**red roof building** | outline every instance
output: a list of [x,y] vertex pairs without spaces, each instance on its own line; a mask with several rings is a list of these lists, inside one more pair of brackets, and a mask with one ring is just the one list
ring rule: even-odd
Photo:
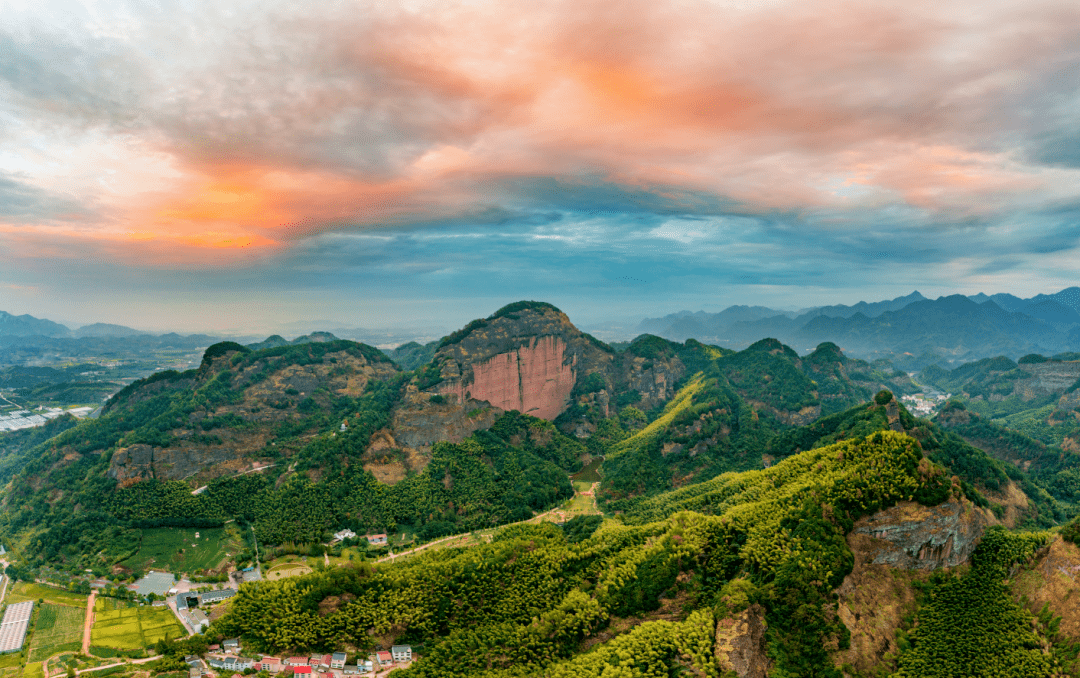
[[310,666],[296,666],[292,667],[294,675],[312,675],[312,670]]
[[376,657],[380,665],[387,665],[393,662],[392,656],[390,652],[382,651],[376,652]]
[[289,657],[283,663],[289,666],[306,666],[308,662],[308,658],[295,656],[293,657]]

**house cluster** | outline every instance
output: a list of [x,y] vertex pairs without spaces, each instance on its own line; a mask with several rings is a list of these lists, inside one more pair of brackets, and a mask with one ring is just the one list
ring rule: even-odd
[[265,656],[257,659],[241,656],[240,640],[231,638],[220,645],[210,645],[205,665],[200,658],[193,655],[185,659],[191,671],[191,678],[196,678],[211,671],[229,675],[251,669],[277,674],[289,674],[303,678],[340,678],[344,676],[368,674],[378,669],[412,661],[413,655],[411,645],[394,645],[390,651],[377,652],[364,659],[357,658],[354,664],[347,664],[347,653],[341,652],[308,656],[297,656],[284,658]]
[[913,395],[907,395],[901,396],[901,400],[906,407],[915,414],[919,416],[927,416],[933,414],[937,409],[941,405],[951,397],[951,394],[942,394],[938,393],[930,394],[917,393]]
[[236,595],[236,589],[227,588],[197,594],[193,593],[180,593],[175,598],[177,615],[190,626],[194,631],[198,632],[208,627],[210,622],[205,612],[199,606],[213,604],[232,597]]

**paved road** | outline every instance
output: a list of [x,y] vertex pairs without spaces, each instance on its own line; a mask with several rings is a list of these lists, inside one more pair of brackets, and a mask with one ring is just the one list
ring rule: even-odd
[[91,591],[87,604],[84,623],[82,646],[82,654],[89,656],[91,639],[91,632],[94,619],[94,611],[97,589]]

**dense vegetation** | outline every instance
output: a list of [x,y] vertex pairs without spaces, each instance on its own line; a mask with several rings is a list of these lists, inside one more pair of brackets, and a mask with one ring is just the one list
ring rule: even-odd
[[843,537],[856,518],[905,498],[938,503],[950,493],[947,475],[922,457],[917,442],[901,433],[882,432],[862,441],[850,441],[796,455],[768,470],[726,475],[705,484],[711,491],[688,501],[687,488],[651,500],[650,509],[627,516],[631,526],[606,525],[584,541],[572,543],[558,530],[546,526],[511,528],[488,546],[432,552],[395,566],[346,568],[245,588],[214,631],[227,635],[240,634],[269,650],[318,649],[344,642],[365,645],[380,636],[429,644],[429,652],[406,676],[527,675],[571,655],[581,640],[601,629],[610,618],[650,612],[669,599],[681,599],[686,621],[645,626],[565,665],[554,664],[551,675],[599,675],[600,666],[616,657],[628,676],[651,675],[681,655],[709,663],[713,612],[730,613],[727,600],[759,601],[768,610],[770,655],[785,675],[834,675],[825,646],[831,641],[843,643],[847,630],[828,610],[836,606],[829,595],[850,569],[853,560]]
[[[213,526],[233,517],[252,523],[261,542],[270,544],[319,542],[335,529],[393,530],[406,525],[425,538],[520,520],[573,495],[567,474],[579,468],[584,446],[560,434],[551,424],[515,413],[506,414],[490,431],[481,431],[460,444],[436,443],[428,467],[391,487],[378,482],[354,460],[365,450],[373,432],[388,425],[391,411],[409,375],[369,381],[364,393],[356,398],[318,389],[305,397],[282,392],[291,401],[285,414],[265,424],[220,408],[250,401],[248,390],[284,367],[333,364],[332,355],[358,355],[374,363],[390,363],[381,351],[351,342],[337,341],[282,346],[256,351],[218,344],[198,371],[160,373],[116,395],[106,415],[63,432],[66,419],[39,430],[36,448],[6,455],[29,481],[11,486],[2,528],[11,542],[18,535],[33,534],[26,550],[34,563],[50,562],[73,567],[111,563],[126,557],[138,546],[138,528],[165,526]],[[269,425],[273,437],[260,456],[277,464],[261,473],[212,480],[206,492],[193,496],[187,482],[149,480],[121,489],[105,474],[114,450],[138,444],[167,447],[178,439],[218,445],[224,432],[264,431]],[[338,430],[342,420],[348,420],[347,430]]]
[[1028,561],[1047,538],[1047,533],[1010,534],[999,528],[991,528],[984,536],[974,555],[972,567],[960,577],[942,573],[932,579],[926,602],[918,612],[917,625],[902,636],[909,649],[900,656],[897,678],[957,678],[969,676],[1032,678],[1052,675],[1055,669],[1054,657],[1043,652],[1044,640],[1033,630],[1032,617],[1012,596],[1004,582],[1013,564]]

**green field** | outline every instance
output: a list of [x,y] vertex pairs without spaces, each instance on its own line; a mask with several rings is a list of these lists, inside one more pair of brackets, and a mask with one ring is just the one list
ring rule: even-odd
[[218,568],[229,555],[235,555],[243,547],[234,527],[220,528],[155,528],[142,530],[139,550],[121,564],[133,570],[157,569],[173,572],[192,572]]
[[312,573],[312,568],[302,563],[285,563],[287,564],[277,565],[268,571],[264,569],[264,576],[268,579],[272,580]]
[[43,678],[44,674],[42,664],[41,662],[34,662],[32,663],[28,663],[23,670],[21,676],[23,678]]
[[589,463],[576,473],[570,476],[571,480],[575,482],[575,488],[577,482],[583,482],[587,483],[598,482],[602,480],[600,469],[604,460],[600,456],[592,459]]
[[78,607],[84,610],[87,602],[88,596],[69,592],[64,590],[36,583],[18,582],[12,586],[5,598],[5,603],[9,604],[31,600],[36,602],[42,599],[48,603]]
[[41,661],[55,654],[66,651],[77,651],[81,648],[82,630],[85,617],[85,607],[80,608],[46,603],[39,606],[35,613],[34,626],[30,643],[29,661]]
[[97,608],[95,620],[91,635],[92,646],[122,650],[133,650],[148,647],[163,638],[175,639],[185,637],[186,633],[169,609],[164,607],[138,606],[140,607],[117,607],[113,609]]

